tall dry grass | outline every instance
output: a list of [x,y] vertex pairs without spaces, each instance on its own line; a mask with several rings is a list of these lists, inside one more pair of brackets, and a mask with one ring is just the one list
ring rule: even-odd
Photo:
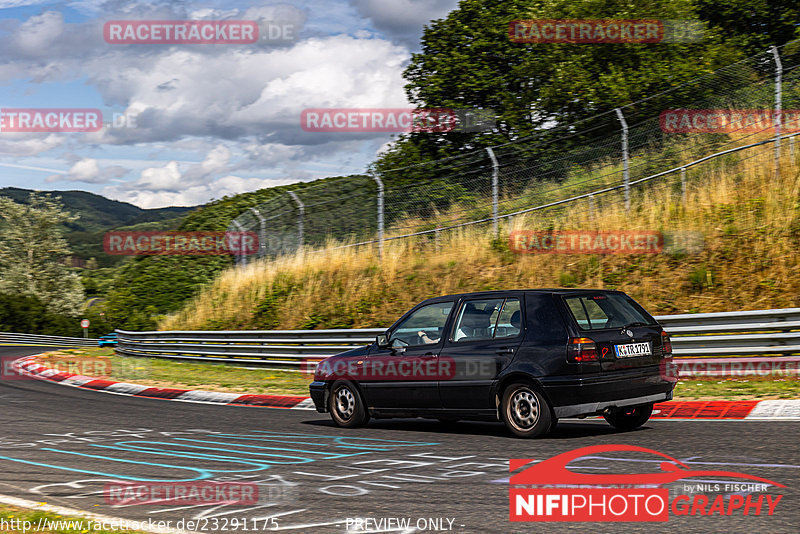
[[[634,191],[632,209],[626,212],[619,193],[590,205],[586,200],[572,203],[558,213],[544,211],[521,215],[501,225],[501,239],[494,241],[490,227],[469,227],[441,232],[439,238],[398,239],[387,242],[381,262],[374,247],[340,248],[333,241],[325,249],[300,251],[292,255],[228,270],[177,313],[162,320],[160,329],[386,327],[413,304],[431,296],[488,289],[554,287],[616,288],[627,292],[654,313],[704,312],[800,306],[800,275],[797,250],[800,243],[800,165],[785,149],[780,176],[773,176],[772,149],[768,146],[712,161],[690,171],[686,200],[682,200],[677,175]],[[691,231],[702,232],[706,241],[701,252],[692,254],[626,255],[549,255],[512,253],[508,247],[509,231],[550,229]]]

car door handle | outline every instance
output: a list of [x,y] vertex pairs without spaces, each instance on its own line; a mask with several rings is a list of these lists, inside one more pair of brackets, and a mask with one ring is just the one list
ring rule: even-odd
[[514,350],[513,348],[502,348],[495,351],[498,354],[513,354]]

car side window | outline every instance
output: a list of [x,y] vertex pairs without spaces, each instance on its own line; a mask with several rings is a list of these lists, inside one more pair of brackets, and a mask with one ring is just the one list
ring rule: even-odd
[[510,338],[518,336],[521,330],[522,321],[520,300],[514,298],[508,298],[506,301],[498,318],[494,333],[494,338]]
[[438,343],[441,337],[443,330],[454,304],[453,302],[441,302],[424,306],[416,310],[399,324],[392,332],[389,342],[392,347],[404,346],[413,346]]
[[516,337],[521,331],[521,308],[519,299],[513,298],[501,299],[484,299],[467,301],[462,305],[451,337],[454,342],[459,342],[500,338]]

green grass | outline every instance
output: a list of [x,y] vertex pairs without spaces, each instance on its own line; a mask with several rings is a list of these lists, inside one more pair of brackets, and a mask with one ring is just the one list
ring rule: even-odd
[[308,395],[308,386],[312,377],[304,373],[292,371],[278,371],[248,366],[247,362],[228,364],[184,362],[165,359],[116,356],[111,348],[83,348],[51,352],[37,360],[51,367],[96,377],[136,383],[156,387],[168,387],[240,393]]
[[754,400],[777,399],[800,399],[800,378],[788,376],[771,378],[757,377],[687,379],[680,380],[675,390],[675,400]]
[[[172,360],[115,356],[112,349],[84,348],[51,352],[39,361],[69,371],[94,376],[158,387],[168,387],[240,393],[308,395],[308,385],[311,379],[309,374],[291,371],[276,371],[258,368],[245,368],[247,363],[225,364],[183,362]],[[681,379],[675,390],[675,400],[739,400],[800,399],[800,378],[788,376],[771,378],[755,377]],[[102,363],[95,367],[92,360],[97,360]],[[70,369],[70,362],[78,364]],[[97,368],[100,372],[92,373]]]
[[[142,531],[117,529],[118,530],[107,530],[100,528],[96,529],[93,527],[102,527],[101,523],[92,519],[66,516],[40,510],[28,510],[0,504],[0,532],[19,534],[23,532],[30,534],[118,534],[122,532],[129,534],[142,534]],[[49,528],[36,528],[40,525],[43,527],[47,524]],[[113,526],[106,523],[106,526]]]

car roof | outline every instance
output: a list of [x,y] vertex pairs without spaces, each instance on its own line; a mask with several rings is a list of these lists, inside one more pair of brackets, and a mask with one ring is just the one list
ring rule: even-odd
[[483,291],[444,295],[427,299],[423,302],[435,302],[443,300],[447,300],[477,297],[501,297],[513,293],[528,293],[551,294],[565,295],[593,293],[623,293],[617,290],[587,288],[583,289],[579,288],[541,288],[537,289],[516,289],[494,290]]

